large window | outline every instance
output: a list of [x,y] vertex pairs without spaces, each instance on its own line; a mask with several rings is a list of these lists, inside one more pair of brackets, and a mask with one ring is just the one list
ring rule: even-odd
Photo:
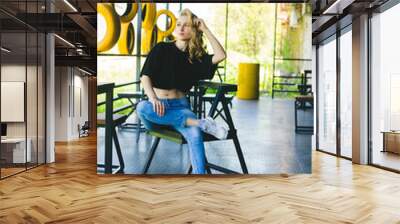
[[371,89],[371,119],[372,123],[371,127],[372,147],[372,163],[378,165],[393,169],[400,170],[400,140],[399,142],[400,134],[400,76],[399,57],[400,47],[399,43],[400,37],[400,32],[394,27],[398,27],[398,21],[400,21],[400,5],[397,5],[392,8],[380,14],[375,14],[371,20],[372,26],[372,66]]
[[[301,74],[304,70],[309,70],[311,66],[309,59],[311,52],[311,9],[309,4],[252,4],[220,3],[207,4],[195,3],[156,3],[156,10],[168,9],[178,18],[180,9],[188,8],[205,21],[207,26],[225,48],[227,55],[227,59],[220,63],[218,72],[225,82],[237,83],[238,64],[242,62],[253,62],[260,63],[260,91],[267,93],[271,91],[274,57],[274,51],[276,51],[276,73],[283,75]],[[116,84],[128,83],[137,79],[137,74],[146,58],[145,48],[141,48],[141,56],[136,55],[137,51],[137,41],[139,37],[143,43],[148,29],[138,29],[138,20],[136,15],[131,22],[134,30],[134,47],[131,54],[121,54],[117,45],[107,51],[103,51],[98,54],[98,82],[106,82],[114,79]],[[97,36],[100,41],[106,34],[106,19],[98,13],[97,20]],[[156,21],[156,28],[164,31],[169,27],[166,15],[162,14]],[[117,14],[123,14],[127,8],[127,3],[114,3]],[[115,91],[134,91],[133,85],[125,88],[119,88]],[[207,49],[212,55],[212,46],[206,39]],[[219,77],[215,75],[214,80],[219,82]],[[275,21],[277,21],[277,30],[275,35]],[[275,8],[277,12],[277,18],[275,18]],[[310,45],[303,44],[308,41]],[[146,13],[144,9],[142,15]],[[167,38],[172,39],[172,35]],[[140,59],[140,63],[136,62]]]
[[334,36],[325,43],[320,45],[318,49],[318,119],[318,149],[332,153],[336,153],[336,83],[336,41]]
[[352,157],[352,37],[351,26],[344,31],[345,33],[341,35],[340,40],[340,145],[340,151],[342,156],[350,158]]
[[[348,158],[352,158],[352,28],[351,24],[340,31],[340,36],[333,35],[319,45],[317,62],[318,66],[318,106],[318,149],[329,153],[338,154],[343,157]],[[341,123],[338,125],[338,120]],[[338,81],[337,77],[340,77]]]

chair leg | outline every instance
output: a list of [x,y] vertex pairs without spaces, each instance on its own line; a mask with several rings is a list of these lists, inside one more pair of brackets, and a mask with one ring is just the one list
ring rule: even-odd
[[190,165],[189,170],[188,168],[187,174],[192,174],[192,165]]
[[140,142],[139,141],[141,128],[141,122],[140,118],[136,118],[138,119],[137,124],[137,128],[136,126],[137,131],[136,136],[136,143]]
[[205,166],[207,173],[208,174],[212,174],[210,167],[207,165],[209,164],[207,159],[205,156]]
[[156,150],[160,141],[160,138],[159,137],[155,137],[154,141],[151,147],[149,156],[146,162],[145,167],[143,171],[143,174],[146,174],[147,173],[150,166]]
[[206,101],[203,101],[203,118],[206,118]]
[[112,133],[114,141],[115,147],[116,145],[116,150],[118,158],[120,165],[120,171],[118,172],[123,172],[124,168],[125,167],[123,158],[119,142],[117,134],[115,128],[113,128],[113,133]]

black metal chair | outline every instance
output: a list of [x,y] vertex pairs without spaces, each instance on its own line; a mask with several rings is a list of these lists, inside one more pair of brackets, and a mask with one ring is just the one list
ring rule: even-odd
[[[247,166],[245,162],[242,150],[237,136],[237,132],[234,126],[233,121],[228,106],[228,101],[225,96],[226,93],[237,91],[237,85],[229,84],[201,81],[197,87],[208,87],[217,89],[217,93],[213,100],[208,116],[212,117],[216,114],[219,103],[223,104],[220,114],[225,113],[225,120],[229,127],[229,130],[227,140],[233,140],[238,158],[244,175],[248,173]],[[159,144],[160,140],[162,139],[178,143],[182,146],[182,145],[187,143],[182,135],[171,127],[170,126],[158,125],[155,129],[146,131],[148,134],[154,137],[154,139],[149,151],[150,151],[144,167],[143,172],[145,174],[147,173]],[[233,174],[237,174],[238,172],[213,164],[208,162],[206,157],[206,169],[209,174],[211,174],[211,169],[217,170],[224,173]],[[203,133],[203,138],[204,142],[215,141],[221,141],[213,136],[205,133]],[[202,105],[202,95],[195,92],[193,95],[196,100],[197,104]],[[194,106],[194,113],[200,113],[201,111],[195,109],[197,106],[195,102]],[[190,166],[187,173],[191,173],[192,169]],[[195,90],[199,90],[196,87]]]
[[89,134],[90,126],[89,121],[85,121],[85,122],[82,126],[78,125],[78,130],[79,138],[83,137],[87,137]]
[[[147,174],[153,159],[159,143],[161,139],[170,141],[175,142],[181,145],[188,143],[183,136],[178,132],[169,126],[164,126],[160,125],[157,129],[147,131],[147,135],[148,134],[154,137],[153,142],[149,151],[149,155],[145,163],[145,166],[143,170],[143,174]],[[206,169],[208,174],[211,174],[211,169],[217,170],[224,173],[231,174],[240,174],[237,172],[208,162],[207,157],[206,158]],[[203,133],[204,142],[217,141],[222,141],[213,136],[205,133]],[[229,131],[227,140],[234,139],[235,131]],[[244,162],[243,154],[239,154],[239,160]],[[242,169],[247,170],[245,163],[241,163]],[[191,165],[186,173],[190,174],[192,170]],[[245,174],[248,171],[244,171]]]
[[[124,170],[125,165],[120,146],[116,129],[118,126],[126,122],[126,120],[128,117],[127,115],[113,114],[112,129],[112,138],[115,145],[119,163],[119,166],[113,165],[112,164],[112,168],[119,168],[117,172],[122,173]],[[105,116],[104,112],[99,114],[97,114],[97,127],[104,128],[106,127]],[[98,164],[97,166],[104,169],[105,165],[103,164]]]
[[[136,107],[138,103],[142,100],[146,99],[146,97],[143,90],[139,91],[118,93],[118,97],[123,98],[127,98],[130,103],[131,110],[127,115],[128,118],[131,115],[136,111]],[[136,136],[136,141],[138,144],[140,136],[140,132],[145,131],[145,129],[140,120],[139,118],[136,123],[128,123],[126,122],[118,126],[121,130],[128,129],[135,129],[137,133]],[[132,101],[132,99],[134,99],[137,101]]]

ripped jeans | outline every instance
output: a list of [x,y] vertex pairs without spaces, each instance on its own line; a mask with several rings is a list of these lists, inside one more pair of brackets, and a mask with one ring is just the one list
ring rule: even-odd
[[151,130],[158,124],[163,125],[170,125],[180,133],[184,137],[188,144],[189,152],[192,168],[192,174],[205,174],[205,153],[202,130],[198,127],[192,126],[186,126],[186,122],[187,118],[197,119],[195,114],[191,111],[189,102],[185,97],[175,99],[159,99],[164,105],[165,110],[164,115],[160,117],[153,109],[153,104],[146,100],[139,102],[136,108],[137,114],[146,128],[146,129]]

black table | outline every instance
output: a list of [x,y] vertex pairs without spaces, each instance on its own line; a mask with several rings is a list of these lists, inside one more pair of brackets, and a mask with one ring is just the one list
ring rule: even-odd
[[[243,173],[247,174],[248,172],[247,166],[245,162],[243,154],[237,135],[237,131],[234,124],[228,105],[230,101],[226,98],[226,94],[232,92],[237,92],[237,84],[231,84],[218,82],[204,81],[200,81],[194,86],[195,94],[194,101],[195,99],[193,111],[194,111],[200,119],[201,117],[201,111],[202,101],[203,101],[202,97],[207,89],[217,89],[216,95],[208,112],[208,117],[213,117],[218,112],[217,108],[220,103],[222,106],[222,111],[225,115],[224,119],[227,124],[229,128],[229,139],[232,139],[234,143],[239,160]],[[208,166],[218,168],[218,166],[209,163]]]
[[[294,106],[295,122],[295,132],[306,132],[308,133],[313,132],[313,126],[306,126],[298,125],[298,114],[297,116],[298,110],[305,110],[308,108],[312,109],[313,107],[314,100],[313,96],[298,96],[296,97],[295,98]],[[307,106],[307,102],[309,105],[311,106]]]

